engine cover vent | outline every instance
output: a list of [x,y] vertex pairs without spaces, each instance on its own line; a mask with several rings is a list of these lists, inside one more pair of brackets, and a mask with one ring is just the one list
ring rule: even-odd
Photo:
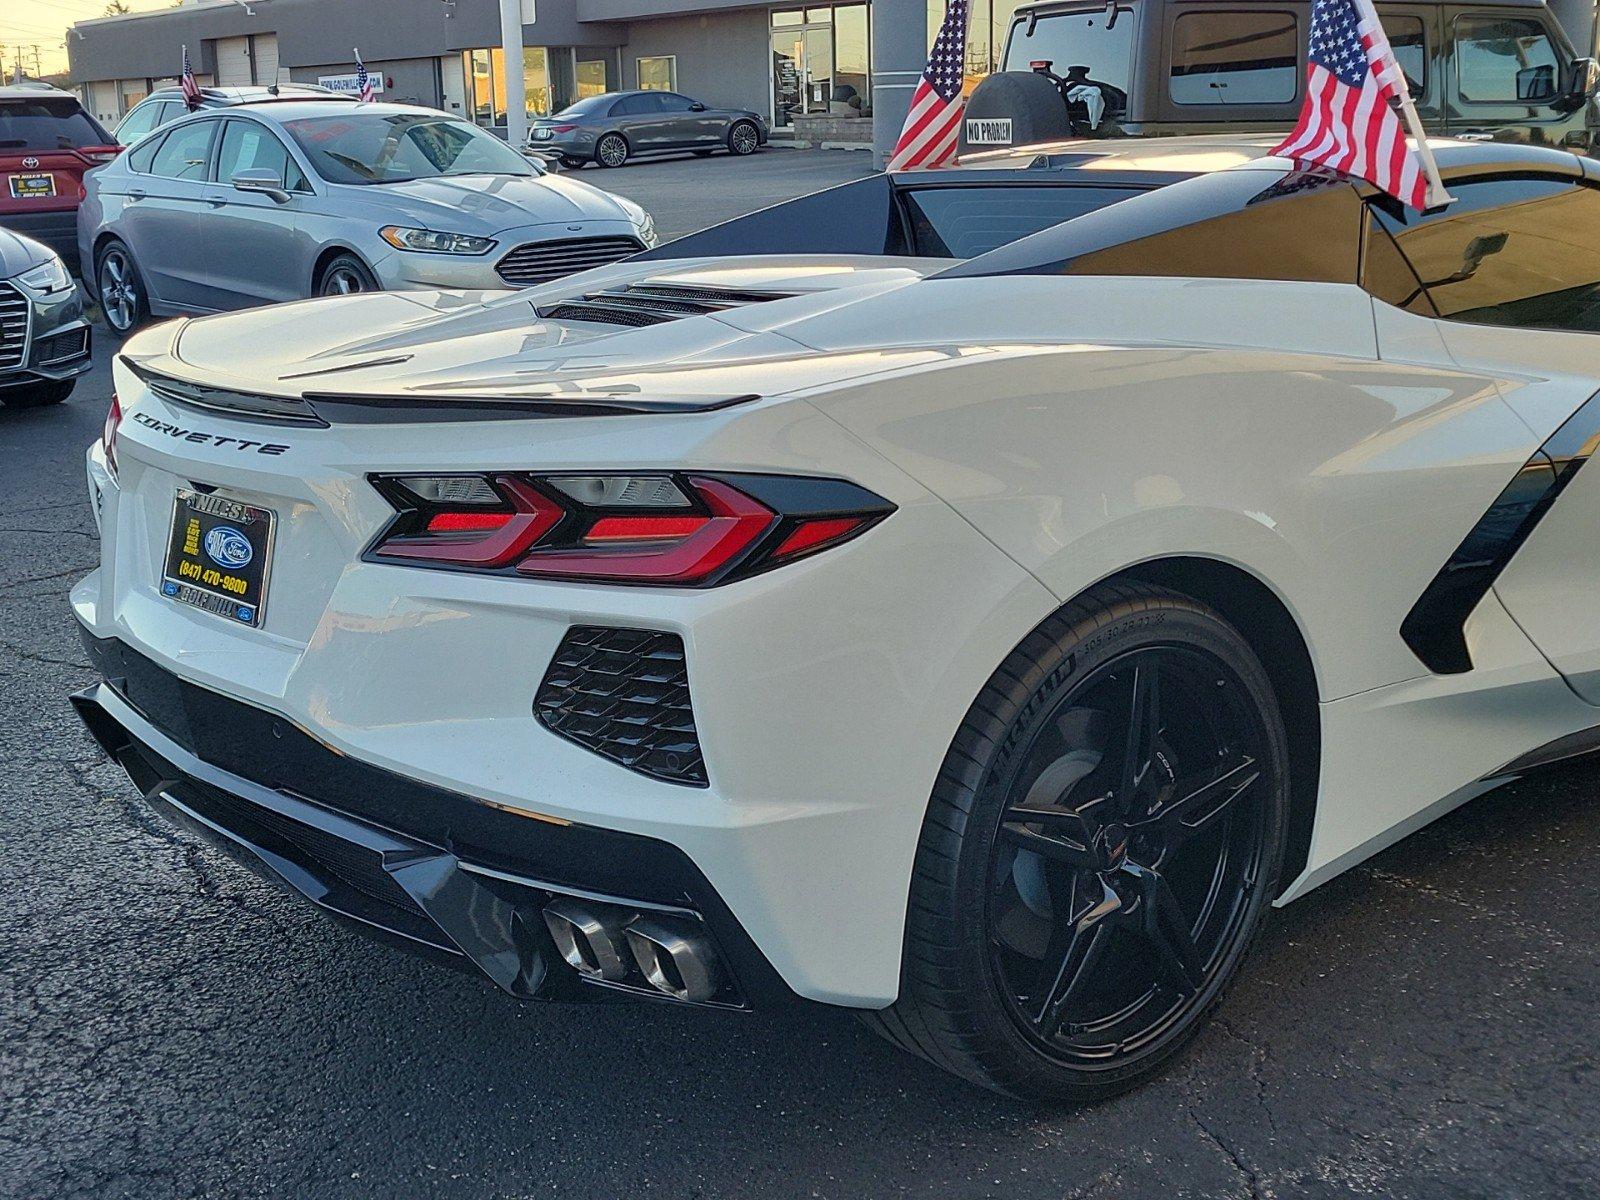
[[737,290],[689,285],[633,284],[625,287],[598,292],[539,308],[537,313],[542,319],[577,321],[633,327],[652,326],[692,316],[707,315],[753,304],[791,298],[791,293]]

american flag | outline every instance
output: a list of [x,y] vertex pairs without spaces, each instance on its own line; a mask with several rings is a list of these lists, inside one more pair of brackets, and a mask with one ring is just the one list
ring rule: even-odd
[[357,73],[357,83],[360,102],[372,102],[374,98],[374,91],[371,79],[357,48],[355,54]]
[[186,44],[182,52],[182,63],[181,90],[187,109],[192,112],[199,107],[201,97],[200,90],[194,75]]
[[946,15],[913,98],[906,122],[888,165],[890,171],[938,167],[955,160],[966,101],[963,93],[969,0],[948,0]]
[[[1365,180],[1419,211],[1449,202],[1405,81],[1371,0],[1314,0],[1310,25],[1306,99],[1296,129],[1274,152],[1304,164],[1314,164]],[[1407,145],[1408,131],[1416,144]]]

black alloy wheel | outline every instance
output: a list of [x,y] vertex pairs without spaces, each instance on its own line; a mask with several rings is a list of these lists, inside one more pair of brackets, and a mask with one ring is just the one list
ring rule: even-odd
[[1127,1089],[1159,1070],[1198,1030],[1237,971],[1277,889],[1288,803],[1286,742],[1274,693],[1257,659],[1237,631],[1200,603],[1151,586],[1105,586],[1058,614],[1027,639],[993,677],[956,738],[930,805],[913,881],[901,999],[875,1021],[893,1041],[988,1087],[1033,1099],[1093,1099]]
[[630,156],[630,148],[627,141],[621,134],[609,133],[601,137],[596,147],[596,162],[604,168],[620,168],[626,164]]
[[748,121],[739,121],[734,124],[730,131],[728,141],[730,152],[736,156],[747,156],[756,152],[760,144],[759,133],[754,124]]

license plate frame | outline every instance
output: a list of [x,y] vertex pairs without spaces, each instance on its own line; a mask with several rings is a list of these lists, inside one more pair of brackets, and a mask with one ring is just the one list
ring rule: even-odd
[[248,628],[261,628],[267,600],[278,515],[272,510],[223,496],[180,487],[175,491],[160,590],[169,599]]
[[548,141],[553,139],[553,133],[551,129],[542,127],[534,129],[533,139],[537,141]]
[[[58,194],[55,176],[50,172],[11,173],[8,178],[11,199],[19,200],[56,198]],[[30,187],[30,183],[43,186]]]

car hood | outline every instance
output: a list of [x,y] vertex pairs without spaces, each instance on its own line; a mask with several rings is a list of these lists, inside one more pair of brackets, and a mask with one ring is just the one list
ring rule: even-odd
[[399,183],[352,187],[367,204],[378,198],[391,212],[400,211],[421,226],[442,231],[487,236],[518,227],[542,224],[632,220],[628,208],[616,197],[583,182],[558,176],[516,176],[481,174],[417,180]]
[[37,241],[4,228],[0,228],[0,279],[9,278],[44,262],[52,255],[52,251]]
[[[537,413],[538,408],[643,411],[697,410],[799,391],[892,368],[894,357],[927,358],[934,351],[822,352],[784,333],[786,328],[913,284],[948,263],[940,260],[804,256],[787,258],[626,263],[521,293],[404,292],[321,299],[164,325],[126,343],[123,358],[142,372],[204,387],[273,396],[384,405],[392,420],[409,405],[436,411],[456,405],[461,420],[474,409],[496,406]],[[686,315],[673,311],[658,323],[639,327],[562,316],[572,302],[628,288],[722,296],[715,311]]]

